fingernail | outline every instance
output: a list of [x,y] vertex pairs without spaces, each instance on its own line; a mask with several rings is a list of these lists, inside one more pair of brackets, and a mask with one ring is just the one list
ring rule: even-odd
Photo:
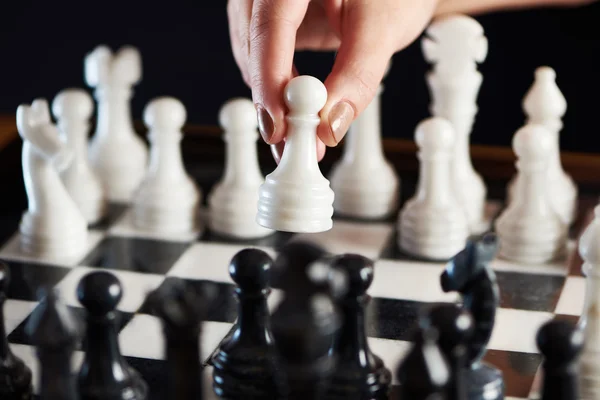
[[262,137],[265,142],[269,143],[272,136],[275,128],[273,120],[267,110],[263,106],[257,105],[258,126],[259,130]]
[[354,116],[354,110],[352,106],[347,102],[342,101],[336,104],[331,110],[329,114],[329,123],[332,136],[335,142],[339,143],[346,133],[350,126],[353,120]]

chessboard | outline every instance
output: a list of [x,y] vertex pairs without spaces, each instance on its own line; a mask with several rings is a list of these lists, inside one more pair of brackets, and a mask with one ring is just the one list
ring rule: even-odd
[[[77,259],[55,260],[30,258],[20,254],[18,247],[18,222],[27,205],[23,192],[20,164],[21,140],[14,138],[0,153],[4,193],[10,197],[3,206],[2,234],[4,243],[0,249],[0,257],[10,268],[11,280],[5,305],[6,329],[12,350],[33,370],[36,392],[39,371],[35,351],[25,329],[28,319],[40,302],[40,289],[57,288],[62,298],[76,314],[82,315],[83,309],[76,299],[76,287],[80,279],[91,270],[108,270],[120,280],[125,294],[118,306],[120,348],[128,363],[140,372],[149,385],[152,400],[169,398],[164,388],[165,369],[162,329],[159,320],[151,314],[145,302],[147,293],[172,279],[179,278],[200,289],[207,284],[218,290],[203,326],[201,349],[206,381],[205,391],[212,394],[210,357],[221,341],[231,330],[236,318],[236,301],[233,295],[234,285],[228,273],[228,266],[233,256],[243,248],[261,248],[274,257],[281,245],[298,238],[316,242],[332,254],[357,253],[375,260],[375,279],[368,293],[372,296],[368,311],[367,335],[372,349],[393,372],[410,347],[410,333],[422,308],[431,303],[457,301],[457,293],[444,293],[440,287],[440,275],[446,265],[442,262],[428,262],[412,259],[397,251],[395,218],[372,222],[335,218],[333,228],[326,232],[311,234],[276,233],[258,241],[236,241],[222,238],[204,229],[198,237],[182,238],[145,234],[134,229],[130,222],[130,208],[125,204],[112,204],[107,218],[92,228],[86,254]],[[581,191],[579,217],[573,228],[568,258],[550,264],[534,266],[520,265],[498,259],[492,263],[500,289],[500,304],[493,333],[484,360],[500,369],[504,375],[507,398],[537,398],[542,358],[535,344],[536,331],[548,320],[560,318],[576,322],[583,308],[585,284],[576,247],[577,237],[591,209],[597,202],[597,193]],[[208,129],[202,134],[186,135],[182,146],[186,169],[202,189],[204,198],[223,173],[223,144],[215,129]],[[491,220],[502,208],[506,181],[489,182],[488,214]],[[400,168],[402,202],[414,193],[417,176],[411,168]],[[267,146],[260,144],[260,161],[265,174],[274,168]],[[396,165],[414,165],[415,154],[392,158]],[[321,164],[325,174],[337,155],[333,150]],[[81,362],[83,353],[78,349],[74,367]],[[483,177],[495,176],[493,171],[482,170]],[[278,300],[273,294],[268,302],[273,306]]]

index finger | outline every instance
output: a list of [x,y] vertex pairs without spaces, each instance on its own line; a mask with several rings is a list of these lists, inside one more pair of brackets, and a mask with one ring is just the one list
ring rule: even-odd
[[264,140],[270,144],[278,143],[283,139],[285,130],[285,106],[283,98],[283,91],[285,86],[293,76],[293,63],[297,30],[301,24],[307,11],[309,0],[256,0],[253,5],[249,33],[249,45],[250,49],[248,71],[251,83],[252,95],[258,114],[259,129]]

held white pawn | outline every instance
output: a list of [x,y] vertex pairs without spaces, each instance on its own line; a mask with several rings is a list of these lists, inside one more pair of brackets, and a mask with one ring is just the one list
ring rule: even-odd
[[148,137],[151,144],[150,162],[146,177],[135,194],[133,204],[133,223],[136,228],[147,232],[178,235],[186,235],[195,233],[199,230],[198,221],[198,211],[201,200],[201,191],[185,170],[183,163],[180,145],[183,135],[181,130],[185,123],[187,115],[184,105],[177,99],[170,97],[161,97],[151,101],[144,110],[144,121],[149,129]]
[[43,99],[37,99],[30,105],[19,105],[16,115],[17,128],[23,140],[22,161],[24,182],[28,200],[28,210],[24,213],[20,225],[20,249],[26,254],[36,257],[65,260],[75,258],[82,255],[86,248],[88,236],[87,222],[77,205],[67,191],[59,175],[59,171],[64,171],[73,159],[72,151],[60,140],[57,128],[50,120],[50,113],[47,101]]
[[582,399],[600,399],[600,273],[600,205],[594,209],[595,217],[585,230],[579,241],[579,252],[584,262],[582,267],[586,276],[585,308],[581,317],[586,321],[583,325],[585,341],[580,363],[580,393]]
[[284,92],[285,101],[289,111],[287,116],[288,128],[285,147],[279,164],[275,170],[267,176],[259,191],[257,222],[264,227],[280,231],[309,233],[326,231],[332,228],[334,194],[327,180],[320,171],[316,151],[316,130],[320,120],[318,114],[327,102],[327,92],[325,86],[316,78],[309,76],[300,76],[292,79],[287,85]]
[[552,139],[544,126],[533,124],[528,124],[517,131],[513,139],[513,149],[518,159],[516,166],[519,174],[517,181],[519,186],[515,192],[517,195],[496,221],[496,229],[500,242],[499,257],[519,263],[530,264],[539,264],[551,261],[564,256],[566,250],[567,234],[567,226],[555,211],[547,194],[547,170],[552,144]]
[[244,239],[261,238],[274,232],[264,227],[255,222],[259,188],[265,180],[260,170],[257,155],[256,143],[258,136],[258,125],[256,111],[252,101],[244,98],[236,98],[225,103],[222,107],[219,114],[219,122],[224,131],[224,139],[226,143],[226,161],[224,177],[216,184],[208,198],[209,212],[209,226],[211,230],[221,235],[236,238]]
[[351,126],[345,140],[343,157],[333,168],[330,176],[331,186],[335,194],[334,209],[336,213],[346,216],[364,219],[375,219],[384,218],[396,211],[399,197],[400,181],[391,163],[386,160],[383,150],[381,140],[380,103],[384,85],[381,85],[376,96],[367,108],[354,122]]
[[141,61],[139,51],[131,46],[124,47],[114,54],[105,46],[99,46],[85,57],[85,78],[88,85],[95,88],[95,96],[98,102],[96,131],[90,142],[89,151],[91,163],[103,185],[107,196],[110,201],[127,203],[131,201],[133,194],[143,180],[148,160],[148,150],[146,145],[134,130],[130,107],[130,100],[132,96],[132,86],[141,79]]
[[93,224],[101,220],[105,214],[107,206],[101,182],[89,165],[88,154],[89,121],[94,111],[94,103],[92,97],[85,91],[81,89],[67,89],[60,92],[52,102],[52,112],[56,118],[61,137],[74,154],[74,158],[70,166],[61,173],[62,180],[67,190],[79,207],[89,224]]
[[468,219],[456,196],[452,183],[452,172],[450,168],[454,154],[454,134],[452,125],[447,120],[437,117],[433,117],[423,121],[417,126],[415,139],[419,148],[420,170],[418,186],[416,195],[405,204],[399,215],[398,227],[399,233],[398,244],[401,250],[413,256],[426,259],[439,260],[448,259],[456,255],[465,246],[470,233]]

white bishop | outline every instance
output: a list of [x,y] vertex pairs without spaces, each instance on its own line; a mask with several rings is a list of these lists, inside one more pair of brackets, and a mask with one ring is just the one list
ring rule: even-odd
[[85,250],[88,238],[87,222],[77,205],[68,193],[59,176],[59,171],[64,171],[73,159],[73,152],[60,140],[58,130],[51,122],[48,104],[45,99],[37,99],[30,105],[20,105],[17,110],[16,120],[19,133],[23,139],[22,161],[24,182],[28,200],[28,209],[23,215],[20,226],[20,248],[24,253],[37,257],[53,259],[71,259],[80,256]]
[[101,182],[89,164],[88,157],[88,150],[89,122],[94,110],[94,102],[90,95],[82,89],[67,89],[60,92],[52,102],[52,112],[56,118],[61,137],[74,154],[74,160],[67,169],[62,172],[61,177],[66,189],[82,211],[89,224],[97,223],[105,214],[108,207]]
[[85,77],[88,85],[95,88],[95,96],[98,103],[96,131],[90,142],[89,151],[91,163],[104,186],[108,199],[115,202],[129,202],[144,176],[148,158],[148,150],[144,142],[135,132],[131,116],[130,101],[132,94],[132,86],[141,79],[141,61],[139,51],[132,47],[124,47],[114,54],[105,46],[99,46],[85,57]]
[[149,129],[148,137],[151,144],[150,164],[144,180],[135,194],[133,204],[133,222],[135,227],[148,232],[178,235],[184,235],[193,234],[199,230],[198,221],[198,211],[201,200],[201,192],[192,179],[186,172],[183,163],[180,145],[183,135],[181,130],[186,120],[186,111],[184,106],[179,100],[169,97],[161,97],[151,101],[144,110],[144,121]]
[[334,194],[327,180],[320,171],[316,151],[316,130],[320,120],[318,114],[327,102],[327,92],[325,86],[316,78],[309,76],[299,76],[292,79],[287,85],[284,92],[286,104],[289,110],[287,117],[288,127],[285,147],[279,164],[275,170],[265,178],[265,183],[260,187],[258,205],[257,222],[264,227],[280,231],[297,232],[322,232],[332,228]]
[[381,140],[380,103],[384,85],[381,85],[376,96],[370,104],[352,124],[344,140],[343,157],[332,169],[330,177],[331,186],[335,194],[334,209],[338,214],[356,218],[372,219],[385,218],[397,209],[400,187],[400,181],[391,163],[385,159]]
[[443,118],[433,117],[423,121],[417,126],[415,139],[419,148],[420,172],[416,195],[406,202],[399,215],[398,226],[399,233],[398,244],[401,250],[411,255],[421,258],[438,260],[451,258],[464,248],[469,234],[468,219],[456,196],[452,183],[450,166],[454,155],[453,149],[454,141],[453,126]]
[[567,226],[554,209],[547,195],[547,171],[552,145],[552,139],[545,127],[534,124],[528,124],[517,131],[513,139],[513,149],[518,159],[516,166],[519,174],[517,181],[519,186],[515,192],[516,196],[496,221],[496,229],[500,242],[499,257],[519,263],[530,264],[539,264],[554,260],[563,256],[566,250],[567,232]]
[[258,199],[258,191],[264,180],[258,161],[256,143],[258,136],[258,126],[256,112],[252,101],[244,98],[237,98],[229,101],[222,106],[219,115],[219,122],[224,131],[224,139],[226,143],[226,162],[224,176],[215,186],[208,197],[209,213],[209,226],[211,230],[221,235],[237,238],[248,239],[263,237],[274,232],[259,225],[256,221],[256,214]]

